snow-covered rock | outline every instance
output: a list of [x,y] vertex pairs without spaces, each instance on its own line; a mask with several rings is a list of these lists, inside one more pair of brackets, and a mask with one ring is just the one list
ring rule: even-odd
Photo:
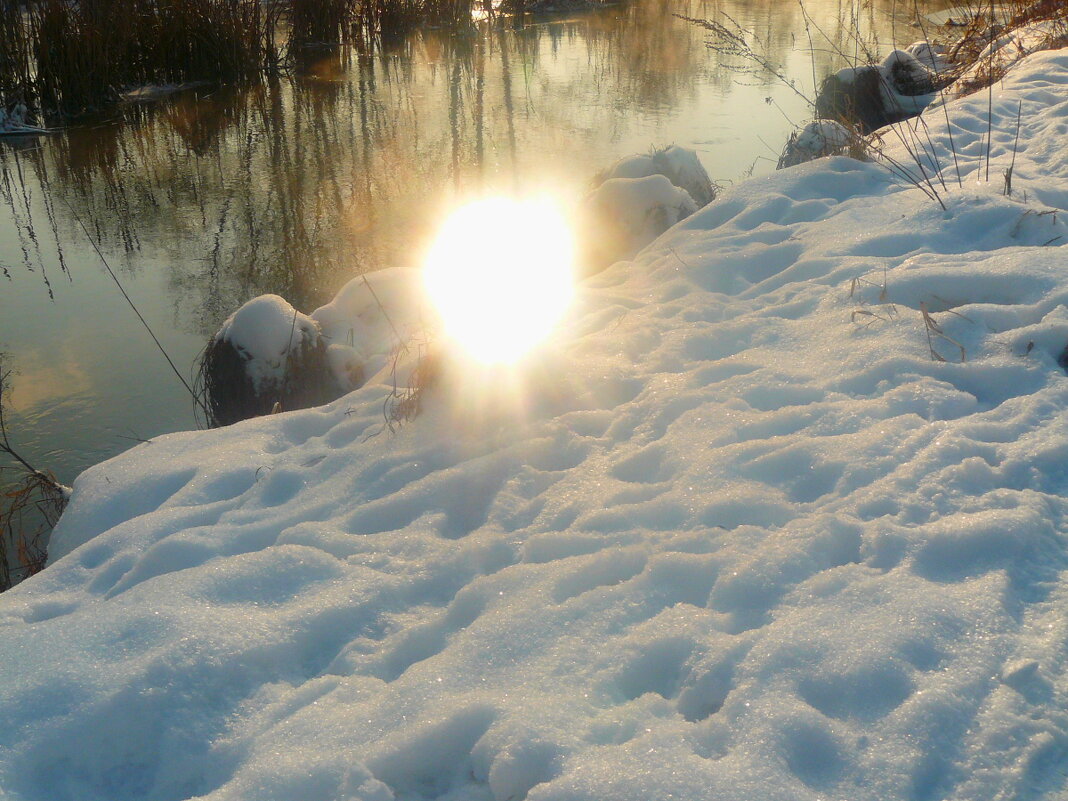
[[270,294],[254,298],[243,305],[226,320],[206,348],[201,358],[200,383],[203,388],[203,410],[210,426],[226,425],[281,409],[291,410],[320,404],[336,398],[344,385],[336,382],[328,365],[325,343],[321,339],[318,324],[277,295]]
[[655,150],[649,154],[636,154],[622,158],[595,178],[594,185],[598,186],[608,180],[618,178],[632,179],[663,175],[675,186],[685,190],[698,207],[706,205],[715,198],[715,188],[695,151],[673,145],[666,148]]
[[815,120],[808,123],[790,136],[778,161],[777,169],[782,169],[816,159],[833,155],[841,155],[859,140],[859,135],[834,120]]
[[865,133],[918,114],[935,99],[935,82],[933,74],[910,52],[895,49],[880,64],[845,68],[824,80],[820,87],[815,104],[817,115],[823,119],[855,120]]
[[290,356],[319,338],[319,328],[314,320],[294,309],[285,299],[272,293],[250,299],[226,319],[214,337],[214,342],[226,342],[234,348],[245,362],[245,369],[257,390],[266,389],[267,385],[279,383],[283,378]]
[[687,191],[674,185],[664,175],[654,174],[646,177],[630,178],[617,177],[605,180],[587,196],[584,202],[582,222],[582,236],[586,262],[595,272],[618,260],[632,257],[641,249],[678,222],[697,211],[697,205]]
[[937,74],[944,72],[952,66],[947,57],[947,48],[943,45],[921,40],[911,44],[904,49],[914,57],[925,69]]

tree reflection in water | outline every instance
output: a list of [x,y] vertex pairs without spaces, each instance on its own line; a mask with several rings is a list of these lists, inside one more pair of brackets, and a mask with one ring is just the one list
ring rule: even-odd
[[[80,125],[22,148],[0,145],[0,198],[9,229],[18,233],[22,264],[0,260],[5,272],[33,270],[55,285],[70,264],[96,264],[78,223],[82,222],[126,282],[147,281],[164,269],[167,310],[154,324],[207,338],[230,312],[251,296],[273,291],[306,311],[327,300],[349,277],[368,270],[416,263],[438,221],[460,200],[483,192],[550,191],[578,197],[594,174],[623,154],[674,143],[697,149],[714,180],[737,179],[758,156],[772,157],[790,132],[786,119],[762,100],[771,95],[786,115],[804,120],[801,102],[764,73],[744,77],[705,45],[705,31],[674,16],[675,11],[702,18],[724,9],[765,48],[765,56],[808,86],[860,48],[853,31],[903,43],[919,35],[890,19],[894,0],[876,0],[862,14],[840,0],[810,0],[805,6],[822,33],[807,27],[799,5],[781,0],[639,0],[574,17],[486,23],[461,36],[426,29],[402,40],[377,42],[368,53],[345,47],[307,51],[299,75],[247,87],[189,91],[150,105],[127,104],[106,119]],[[16,330],[0,330],[0,339],[16,358],[29,351]],[[185,428],[186,419],[160,421],[160,428]],[[195,352],[172,354],[179,363],[191,363]]]

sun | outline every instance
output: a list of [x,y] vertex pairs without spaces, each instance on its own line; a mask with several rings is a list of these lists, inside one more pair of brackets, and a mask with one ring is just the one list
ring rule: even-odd
[[425,287],[441,317],[446,334],[476,360],[487,365],[513,363],[545,339],[565,313],[573,297],[574,246],[572,233],[560,209],[549,199],[517,199],[498,197],[479,200],[459,208],[445,221],[427,255],[424,266]]

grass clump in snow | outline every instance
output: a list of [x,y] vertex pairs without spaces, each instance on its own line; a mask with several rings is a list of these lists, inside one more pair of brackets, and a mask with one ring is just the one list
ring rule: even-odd
[[[439,351],[435,349],[429,339],[425,338],[418,342],[413,342],[398,349],[394,357],[391,371],[392,381],[392,388],[383,405],[383,415],[386,427],[393,434],[399,426],[416,418],[422,412],[425,393],[438,382],[442,368],[442,361]],[[414,366],[409,370],[407,382],[401,382],[398,377],[404,357],[414,358]]]

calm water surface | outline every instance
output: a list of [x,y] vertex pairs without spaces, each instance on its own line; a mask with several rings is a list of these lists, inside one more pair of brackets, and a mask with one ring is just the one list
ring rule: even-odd
[[794,122],[806,120],[805,103],[769,74],[739,74],[728,58],[706,48],[704,31],[672,14],[708,18],[724,11],[767,46],[756,45],[811,97],[814,71],[821,78],[856,50],[853,20],[887,47],[921,38],[903,13],[911,4],[877,0],[859,14],[850,3],[808,0],[809,30],[799,5],[791,0],[637,0],[590,14],[515,25],[483,25],[466,37],[426,31],[364,57],[345,51],[320,53],[299,76],[250,89],[189,92],[152,105],[126,105],[114,117],[29,142],[0,144],[0,349],[14,370],[10,430],[20,451],[68,484],[84,468],[161,433],[195,427],[192,402],[107,275],[93,240],[183,373],[188,374],[206,340],[230,312],[253,295],[274,291],[308,312],[358,273],[391,266],[413,266],[441,217],[464,198],[478,193],[547,190],[568,198],[580,197],[592,175],[621,156],[673,143],[695,149],[714,181],[725,183],[770,170]]

